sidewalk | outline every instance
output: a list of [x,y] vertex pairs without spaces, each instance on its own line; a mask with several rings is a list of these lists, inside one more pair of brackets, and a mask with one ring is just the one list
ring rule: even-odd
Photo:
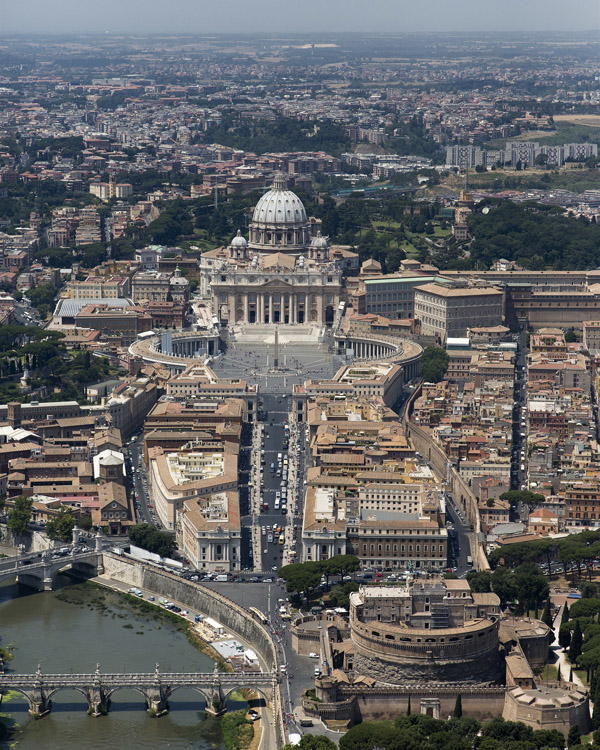
[[[558,611],[553,621],[554,635],[554,639],[550,646],[557,656],[557,661],[555,664],[560,670],[561,677],[563,681],[568,681],[572,665],[568,662],[565,650],[561,648],[558,642],[558,633],[564,607],[564,603]],[[587,693],[587,688],[577,674],[573,671],[573,683],[584,689]],[[593,705],[590,699],[590,710],[592,710]]]

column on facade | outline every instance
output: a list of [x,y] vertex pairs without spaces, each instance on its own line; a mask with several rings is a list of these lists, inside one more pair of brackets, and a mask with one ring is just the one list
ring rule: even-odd
[[249,297],[247,293],[244,296],[244,303],[245,319],[245,323],[249,323]]
[[235,301],[235,294],[229,294],[229,311],[230,321],[229,319],[230,324],[236,324]]
[[325,308],[325,292],[323,289],[321,293],[318,297],[318,305],[319,319],[318,321],[320,325],[323,325],[325,321],[325,316],[324,312]]
[[293,293],[290,297],[290,323],[296,323],[298,318],[297,317],[297,296]]
[[271,292],[269,295],[269,302],[268,300],[269,308],[269,323],[272,324],[273,322],[273,295]]
[[264,323],[264,297],[262,293],[257,295],[257,322],[261,324]]

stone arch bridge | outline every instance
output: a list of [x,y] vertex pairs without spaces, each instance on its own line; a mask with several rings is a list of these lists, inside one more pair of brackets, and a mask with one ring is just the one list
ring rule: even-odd
[[100,549],[90,550],[77,553],[72,552],[65,556],[54,556],[48,551],[40,553],[34,553],[5,558],[0,560],[0,581],[10,577],[16,577],[17,582],[37,589],[41,591],[49,591],[53,589],[54,581],[57,574],[65,569],[69,569],[76,575],[83,577],[91,577],[100,575],[104,572],[103,563],[103,554]]
[[154,717],[168,713],[168,699],[179,688],[190,688],[198,692],[205,700],[207,712],[216,715],[225,713],[228,696],[235,690],[250,689],[261,693],[268,705],[273,705],[280,677],[275,673],[219,673],[216,665],[213,673],[160,673],[158,663],[153,673],[128,673],[102,674],[98,664],[93,674],[43,674],[39,666],[35,674],[0,674],[0,693],[11,690],[24,695],[28,702],[30,715],[40,717],[50,712],[52,705],[52,696],[61,690],[74,690],[82,694],[88,701],[88,714],[95,716],[105,715],[109,709],[112,695],[118,690],[133,689],[140,693],[144,699],[149,714]]

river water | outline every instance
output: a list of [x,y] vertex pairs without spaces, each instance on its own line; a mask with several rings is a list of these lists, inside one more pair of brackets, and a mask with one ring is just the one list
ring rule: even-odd
[[[213,671],[213,662],[189,643],[185,635],[166,620],[138,613],[117,594],[105,589],[77,586],[59,588],[54,592],[37,593],[14,584],[0,584],[0,634],[3,646],[15,645],[14,658],[7,666],[10,670],[19,673],[33,673],[39,664],[43,672],[52,673],[70,672],[91,673],[99,662],[102,672],[153,672],[157,661],[161,671]],[[87,715],[87,701],[77,691],[61,691],[53,696],[52,712],[39,720],[28,719],[27,702],[18,695],[3,702],[2,712],[9,715],[19,727],[16,736],[18,750],[60,749],[93,750],[123,748],[130,750],[197,748],[201,750],[223,750],[220,721],[204,715],[202,697],[192,690],[180,689],[169,700],[170,712],[161,718],[147,717],[142,696],[135,691],[117,691],[113,696],[108,716],[95,718]]]

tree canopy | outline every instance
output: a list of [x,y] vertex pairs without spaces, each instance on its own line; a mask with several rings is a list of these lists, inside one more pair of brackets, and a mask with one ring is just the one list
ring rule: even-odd
[[564,736],[556,730],[536,730],[522,723],[507,721],[499,717],[483,723],[473,718],[462,715],[462,702],[457,698],[454,715],[450,720],[434,719],[424,714],[412,714],[399,717],[392,721],[364,722],[353,727],[339,739],[340,750],[471,750],[476,746],[482,750],[531,750],[552,749],[563,750],[565,743]]
[[56,517],[47,522],[45,529],[47,536],[52,540],[68,542],[72,540],[72,530],[76,521],[68,508],[61,506]]
[[[530,270],[541,270],[549,268],[557,270],[582,269],[597,267],[600,262],[600,225],[586,219],[566,216],[562,208],[530,203],[517,204],[507,200],[499,202],[483,201],[468,219],[469,228],[474,240],[470,247],[470,267],[489,268],[496,260],[503,258],[513,261]],[[485,214],[480,209],[487,206],[492,210]]]
[[149,524],[139,524],[129,528],[128,535],[132,543],[150,552],[157,554],[162,557],[169,557],[175,549],[175,539],[173,534],[161,531],[155,527]]
[[31,511],[32,505],[32,499],[24,496],[15,497],[14,503],[14,507],[8,511],[7,518],[7,527],[17,535],[30,534],[29,525],[32,515]]
[[432,346],[425,347],[425,349],[421,358],[421,374],[424,381],[434,383],[440,382],[443,378],[448,367],[449,357],[448,353],[440,347]]
[[[307,597],[320,583],[321,577],[325,576],[328,582],[330,576],[335,575],[343,576],[360,569],[360,562],[357,556],[351,555],[338,555],[322,561],[310,561],[283,566],[279,571],[279,577],[286,579],[286,590]],[[352,588],[348,587],[335,593],[334,598],[345,601]],[[335,606],[347,606],[342,603]]]

